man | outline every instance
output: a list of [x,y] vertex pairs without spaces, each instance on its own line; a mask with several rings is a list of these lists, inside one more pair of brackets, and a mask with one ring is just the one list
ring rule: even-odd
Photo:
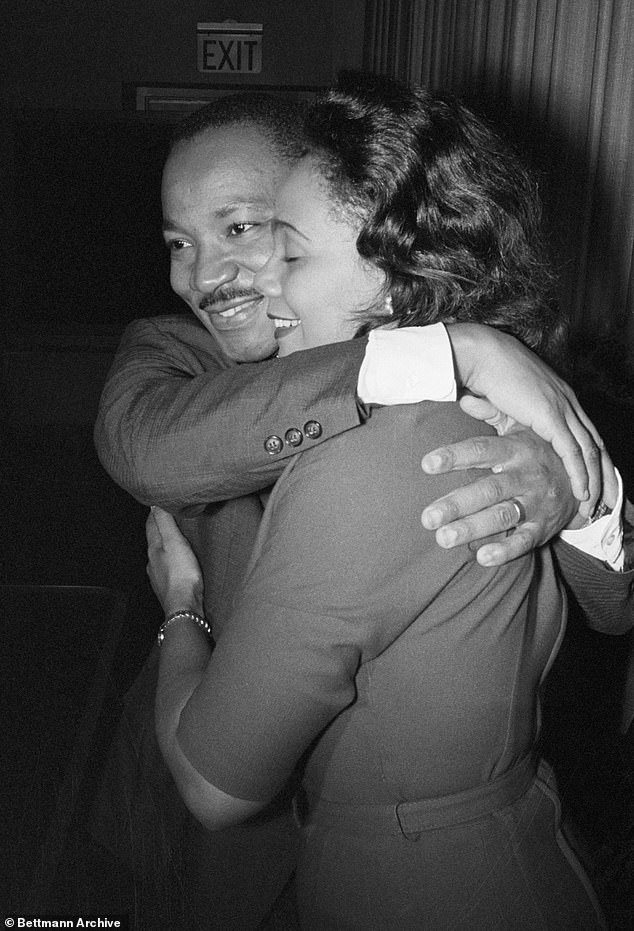
[[[272,98],[247,96],[224,99],[194,115],[182,125],[165,167],[163,184],[164,234],[171,256],[171,285],[193,311],[191,316],[140,320],[126,331],[104,392],[95,434],[101,461],[116,481],[146,504],[159,504],[175,512],[202,565],[205,581],[205,609],[216,633],[229,615],[263,511],[262,492],[275,481],[289,457],[348,429],[362,429],[373,405],[455,397],[452,350],[462,383],[504,408],[502,384],[517,391],[508,413],[554,439],[568,459],[580,497],[585,473],[582,454],[596,450],[590,431],[575,415],[574,401],[566,405],[561,383],[511,341],[478,328],[450,327],[451,346],[443,328],[388,333],[275,359],[276,348],[264,298],[253,290],[253,276],[269,257],[271,242],[269,225],[277,186],[302,150],[298,113],[292,106]],[[473,493],[430,506],[425,515],[426,526],[439,526],[448,512],[463,517],[480,510],[482,499],[492,507],[442,532],[457,535],[442,542],[451,545],[523,525],[508,538],[487,543],[477,556],[486,565],[512,557],[544,541],[572,519],[579,509],[560,465],[547,444],[512,433],[498,441],[484,440],[479,465],[496,468]],[[200,927],[252,929],[264,918],[292,870],[296,832],[285,805],[252,823],[211,836],[187,821],[183,880]],[[600,563],[571,551],[566,569],[571,579],[592,575],[587,604],[601,603],[609,627],[612,607],[625,603],[626,585]],[[601,557],[619,563],[617,487],[606,459],[606,490],[617,513],[600,518],[599,537],[608,547]],[[590,502],[596,497],[596,468],[588,489]],[[602,587],[609,593],[610,605],[593,596]],[[453,451],[459,462],[473,453],[463,447]],[[148,751],[147,766],[161,767]],[[568,416],[574,427],[562,429]],[[526,381],[514,374],[518,365]]]

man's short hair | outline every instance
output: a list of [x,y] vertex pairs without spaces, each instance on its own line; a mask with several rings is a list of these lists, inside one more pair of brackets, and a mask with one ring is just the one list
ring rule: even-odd
[[255,126],[285,159],[296,160],[305,152],[306,146],[303,129],[305,107],[298,102],[286,97],[257,92],[245,92],[224,96],[195,111],[178,124],[173,132],[170,144],[170,152],[181,142],[194,139],[208,130],[232,125]]

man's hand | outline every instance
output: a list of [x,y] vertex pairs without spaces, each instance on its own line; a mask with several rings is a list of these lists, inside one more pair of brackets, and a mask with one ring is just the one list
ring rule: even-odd
[[[572,389],[535,355],[511,337],[491,327],[482,327],[470,324],[455,324],[447,327],[455,358],[458,378],[462,386],[500,411],[533,430],[552,445],[563,461],[571,480],[574,496],[584,503],[582,514],[587,517],[593,512],[599,497],[601,485],[600,454],[604,447],[599,434],[581,407]],[[468,410],[472,415],[487,419],[483,411]],[[487,404],[473,399],[465,404]]]
[[[459,488],[434,502],[423,511],[422,522],[425,529],[436,530],[436,539],[440,546],[449,548],[511,531],[509,536],[481,545],[477,552],[477,561],[484,566],[500,565],[527,553],[546,542],[568,525],[578,512],[579,504],[572,492],[569,478],[561,460],[551,445],[530,430],[518,430],[502,437],[488,436],[470,439],[433,451],[422,459],[422,469],[430,475],[469,468],[488,469],[488,474],[472,484]],[[518,525],[518,508],[512,499],[516,499],[524,513]]]

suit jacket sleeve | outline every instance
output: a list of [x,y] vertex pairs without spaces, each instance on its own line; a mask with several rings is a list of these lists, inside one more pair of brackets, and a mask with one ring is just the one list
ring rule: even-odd
[[193,317],[173,316],[138,320],[129,326],[124,334],[104,388],[95,429],[95,443],[102,464],[114,480],[143,503],[157,504],[172,510],[241,496],[270,486],[278,478],[290,456],[361,424],[365,411],[355,398],[358,374],[367,341],[359,339],[294,354],[286,358],[238,365],[224,357],[207,331]]
[[634,570],[615,572],[593,557],[560,540],[552,542],[557,567],[562,578],[573,594],[584,614],[588,626],[597,631],[608,634],[623,634],[634,628]]

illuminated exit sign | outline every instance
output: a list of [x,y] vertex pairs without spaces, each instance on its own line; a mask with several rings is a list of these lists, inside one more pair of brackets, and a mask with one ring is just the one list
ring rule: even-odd
[[197,23],[198,55],[198,71],[203,73],[244,74],[260,73],[262,64],[262,24],[227,22],[221,23]]

